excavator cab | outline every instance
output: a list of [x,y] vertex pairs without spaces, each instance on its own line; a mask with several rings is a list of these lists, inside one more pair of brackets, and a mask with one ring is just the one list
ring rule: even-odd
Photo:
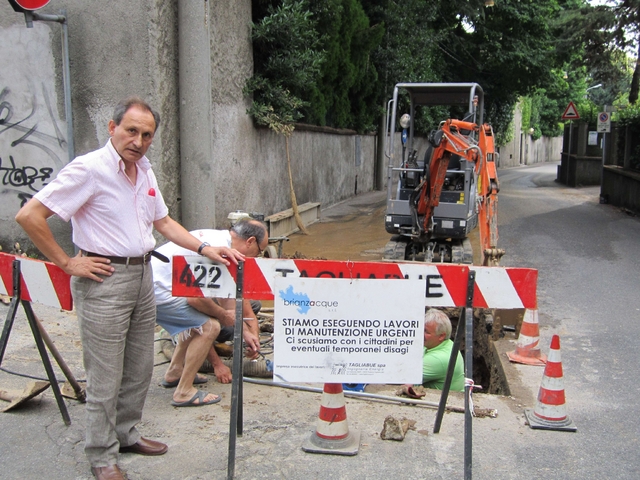
[[[497,157],[493,149],[492,131],[489,126],[483,126],[483,90],[475,83],[456,84],[397,84],[388,105],[385,154],[389,161],[387,172],[387,209],[385,217],[385,230],[393,236],[385,248],[384,258],[390,260],[412,260],[434,262],[474,263],[469,233],[477,227],[484,208],[484,191],[480,185],[489,161],[493,163]],[[415,130],[414,120],[417,107],[438,105],[468,105],[468,112],[462,120],[445,120],[429,135],[419,136]],[[409,112],[399,112],[399,95],[405,91],[409,98]],[[490,174],[496,177],[494,164]],[[491,137],[487,148],[487,136]],[[395,131],[398,123],[401,130]]]

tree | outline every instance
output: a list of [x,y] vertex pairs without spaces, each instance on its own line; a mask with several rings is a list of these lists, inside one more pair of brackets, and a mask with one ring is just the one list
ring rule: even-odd
[[[386,27],[385,40],[376,53],[376,64],[382,80],[381,97],[388,98],[395,82],[475,82],[481,85],[485,94],[486,120],[493,125],[498,143],[505,140],[512,120],[515,105],[521,96],[532,94],[555,83],[558,70],[562,63],[554,47],[555,38],[550,21],[564,8],[555,0],[502,0],[489,9],[479,0],[438,0],[428,2],[424,0],[377,0],[364,3],[373,23],[384,22]],[[460,116],[466,113],[455,109],[425,109],[424,119],[417,119],[423,130],[429,124],[433,125],[447,116]]]
[[485,93],[488,122],[492,124],[496,131],[506,131],[512,119],[513,109],[519,97],[528,95],[540,88],[545,88],[554,81],[553,71],[559,63],[554,46],[554,37],[548,21],[563,9],[556,0],[502,0],[489,9],[470,3],[463,10],[461,5],[467,2],[438,2],[439,15],[433,28],[447,35],[437,44],[445,54],[446,64],[442,80],[451,82],[474,81],[481,85]]
[[[395,84],[401,83],[421,82],[425,83],[442,81],[440,75],[442,62],[441,53],[437,47],[438,35],[429,24],[437,19],[437,11],[430,2],[423,0],[373,0],[362,3],[372,24],[384,25],[385,31],[383,39],[372,55],[372,60],[376,67],[379,79],[376,89],[377,105],[383,105],[391,97]],[[447,117],[447,109],[439,108],[424,108],[416,114],[415,122],[417,131],[427,133],[437,125],[442,119]]]
[[292,208],[297,225],[301,232],[307,233],[298,211],[293,181],[289,151],[289,138],[294,130],[294,123],[303,116],[301,110],[309,104],[302,99],[307,98],[320,73],[324,55],[318,47],[319,43],[315,24],[305,0],[284,0],[278,7],[268,6],[266,16],[252,26],[255,74],[248,80],[244,90],[245,96],[253,95],[253,102],[247,112],[257,124],[266,126],[285,137],[285,142]]
[[[585,1],[566,9],[559,21],[563,28],[558,31],[558,44],[561,50],[568,52],[580,51],[581,55],[567,59],[573,68],[586,67],[590,78],[596,83],[602,83],[609,88],[612,96],[617,96],[614,87],[628,88],[629,103],[634,104],[638,98],[640,74],[640,65],[637,60],[640,56],[640,0],[610,0],[610,4],[593,6]],[[621,68],[625,63],[626,56],[632,51],[636,52],[636,60],[630,85],[626,86],[626,68]]]
[[623,49],[635,46],[636,58],[636,62],[629,91],[629,103],[634,104],[638,101],[640,85],[640,0],[624,0],[613,8],[616,20],[616,24],[614,30],[614,37],[618,46]]
[[310,99],[310,104],[305,110],[306,117],[312,123],[340,128],[353,128],[359,131],[370,129],[377,114],[375,95],[378,75],[374,65],[370,60],[371,52],[380,42],[384,33],[383,25],[371,26],[369,19],[358,0],[320,0],[311,3],[311,11],[316,19],[321,48],[325,51],[325,61],[322,68],[322,73]]

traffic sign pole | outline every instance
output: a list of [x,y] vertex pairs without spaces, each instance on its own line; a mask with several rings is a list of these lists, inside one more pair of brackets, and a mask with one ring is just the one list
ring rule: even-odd
[[567,154],[567,162],[571,162],[571,136],[573,133],[573,125],[571,124],[571,120],[569,120],[569,151]]

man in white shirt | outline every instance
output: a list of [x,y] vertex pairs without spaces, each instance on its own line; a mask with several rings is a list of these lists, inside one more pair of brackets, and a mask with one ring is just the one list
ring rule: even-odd
[[[87,417],[85,451],[93,474],[98,480],[119,480],[125,478],[117,465],[118,452],[146,455],[162,455],[169,449],[165,444],[142,437],[137,430],[153,371],[154,348],[155,308],[150,260],[155,243],[153,227],[166,238],[191,251],[196,251],[215,261],[227,264],[244,259],[243,254],[226,247],[215,248],[205,245],[170,217],[146,154],[160,122],[159,115],[139,97],[131,97],[119,102],[108,125],[110,139],[104,147],[74,159],[58,173],[57,177],[33,197],[16,215],[16,220],[24,229],[37,248],[50,260],[72,276],[71,286],[79,324],[87,382]],[[57,243],[46,220],[54,214],[73,224],[73,241],[81,251],[71,258]]]
[[[180,407],[208,405],[219,402],[220,396],[197,389],[194,384],[206,382],[206,377],[198,377],[197,373],[206,358],[210,360],[219,383],[229,383],[231,379],[231,371],[222,361],[213,347],[214,340],[224,341],[233,337],[233,327],[235,323],[235,299],[189,298],[172,296],[172,265],[159,262],[155,257],[152,261],[157,314],[156,322],[168,332],[176,344],[170,365],[161,384],[167,388],[176,387],[171,404]],[[203,229],[189,232],[204,243],[232,248],[247,257],[259,257],[268,244],[268,234],[263,222],[251,219],[241,219],[228,230]],[[247,355],[254,358],[260,350],[258,322],[250,302],[245,299],[243,303],[243,335],[247,348]],[[190,255],[190,252],[172,243],[167,243],[158,249],[159,253],[170,258],[176,255]]]

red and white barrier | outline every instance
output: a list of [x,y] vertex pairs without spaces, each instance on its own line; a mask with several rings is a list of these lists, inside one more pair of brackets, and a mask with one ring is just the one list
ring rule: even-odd
[[21,281],[21,299],[59,308],[65,310],[71,310],[73,305],[70,284],[70,276],[54,264],[24,257],[0,253],[0,294],[13,296],[13,263],[16,259],[20,261]]
[[[338,261],[291,259],[247,258],[244,264],[244,280],[243,297],[257,300],[272,300],[274,296],[273,288],[276,276],[328,278],[376,278],[380,279],[397,278],[416,278],[425,280],[425,305],[435,307],[462,307],[466,305],[467,278],[470,267],[465,265]],[[524,268],[480,267],[472,266],[476,273],[474,300],[473,306],[477,308],[490,308],[513,309],[520,308],[537,309],[537,270]],[[203,256],[175,256],[173,260],[173,295],[185,297],[234,297],[237,268],[233,263],[229,268],[214,264]]]

